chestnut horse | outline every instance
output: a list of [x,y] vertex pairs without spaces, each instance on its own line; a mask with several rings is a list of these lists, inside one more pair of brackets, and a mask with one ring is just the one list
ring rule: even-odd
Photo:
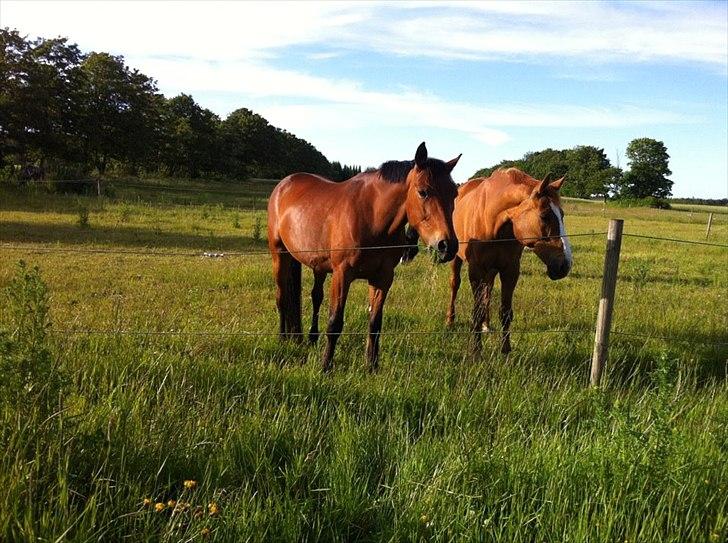
[[455,303],[460,283],[460,275],[463,261],[467,261],[469,278],[474,298],[471,329],[474,335],[474,350],[477,355],[481,347],[481,331],[491,331],[489,314],[491,294],[496,274],[501,278],[501,301],[500,316],[503,329],[501,352],[511,352],[510,326],[513,319],[512,300],[520,272],[521,255],[525,247],[531,248],[546,266],[548,278],[555,280],[567,277],[572,265],[572,253],[564,225],[559,193],[564,178],[550,182],[537,180],[515,168],[496,170],[489,178],[475,178],[460,186],[453,217],[456,234],[461,243],[458,253],[452,263],[451,294],[446,323],[451,326],[455,318]]
[[273,271],[277,288],[276,301],[279,314],[281,338],[301,339],[302,333],[301,310],[301,263],[314,270],[314,283],[312,291],[313,315],[309,336],[311,344],[318,340],[318,318],[326,275],[332,273],[329,320],[326,333],[327,343],[323,358],[323,371],[330,371],[336,343],[343,327],[344,310],[351,281],[365,278],[369,284],[369,328],[366,357],[371,371],[378,369],[379,340],[384,302],[393,280],[395,267],[403,256],[402,246],[405,242],[405,225],[409,224],[437,253],[440,262],[451,261],[459,247],[451,220],[457,188],[450,175],[460,156],[448,162],[428,157],[424,141],[417,149],[414,161],[386,162],[377,170],[363,172],[348,180],[336,183],[314,174],[296,173],[285,178],[273,189],[268,206],[268,242],[273,261]]

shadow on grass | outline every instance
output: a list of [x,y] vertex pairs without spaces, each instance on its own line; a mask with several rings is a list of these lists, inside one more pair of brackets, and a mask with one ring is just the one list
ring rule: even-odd
[[122,226],[109,227],[103,226],[95,226],[84,228],[71,224],[14,222],[4,222],[0,228],[0,242],[11,243],[61,243],[65,245],[95,245],[125,248],[172,249],[184,249],[222,251],[240,251],[245,250],[266,251],[265,240],[255,242],[252,237],[243,235],[223,236],[198,235]]

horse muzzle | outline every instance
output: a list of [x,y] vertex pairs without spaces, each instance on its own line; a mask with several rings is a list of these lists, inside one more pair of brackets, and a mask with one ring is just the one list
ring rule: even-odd
[[570,261],[564,259],[557,262],[551,262],[547,267],[547,273],[548,277],[552,280],[557,280],[561,279],[565,277],[569,274],[571,267]]
[[438,259],[438,263],[445,263],[451,261],[457,253],[459,244],[457,239],[442,239],[436,243],[435,247]]

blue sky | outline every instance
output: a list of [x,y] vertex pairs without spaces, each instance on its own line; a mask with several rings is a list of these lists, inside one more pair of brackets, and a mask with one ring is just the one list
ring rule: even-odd
[[130,65],[157,79],[160,90],[169,96],[184,92],[222,116],[239,107],[247,107],[317,146],[331,160],[371,167],[389,159],[410,159],[420,141],[426,141],[431,155],[445,159],[464,153],[453,177],[462,182],[478,169],[537,149],[593,145],[604,148],[613,163],[626,167],[625,148],[631,139],[644,136],[663,140],[669,150],[675,196],[728,197],[728,2],[412,2],[408,3],[98,2],[23,2],[0,0],[0,23],[32,36],[67,36],[84,50],[101,50],[124,55]]

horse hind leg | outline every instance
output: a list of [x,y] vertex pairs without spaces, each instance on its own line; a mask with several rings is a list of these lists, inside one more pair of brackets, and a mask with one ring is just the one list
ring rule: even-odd
[[303,341],[301,299],[301,291],[302,287],[301,282],[302,270],[301,263],[291,257],[290,270],[290,280],[288,284],[289,292],[289,306],[287,314],[288,322],[287,328],[289,337],[297,342]]
[[320,306],[321,306],[323,300],[324,294],[323,290],[326,277],[326,272],[314,272],[314,284],[311,291],[312,305],[312,320],[308,338],[310,344],[314,344],[317,343],[319,336],[319,330],[318,326]]

